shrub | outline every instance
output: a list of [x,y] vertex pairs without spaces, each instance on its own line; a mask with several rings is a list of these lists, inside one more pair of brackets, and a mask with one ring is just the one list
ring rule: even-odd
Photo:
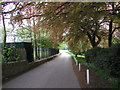
[[2,50],[2,56],[3,54],[2,61],[4,63],[5,63],[13,61],[18,61],[20,57],[19,56],[16,52],[15,54],[15,49],[6,47]]
[[89,50],[86,52],[85,53],[85,57],[87,61],[88,62],[92,62],[96,60],[96,57],[100,50],[101,52],[102,48],[98,47],[96,48],[92,48],[94,49]]
[[94,65],[102,69],[106,72],[112,76],[117,77],[119,77],[120,75],[120,54],[119,56],[120,52],[120,44],[116,44],[116,45],[111,46],[113,47],[107,48],[100,48],[100,47],[89,50],[85,53],[86,60],[90,63],[94,63]]

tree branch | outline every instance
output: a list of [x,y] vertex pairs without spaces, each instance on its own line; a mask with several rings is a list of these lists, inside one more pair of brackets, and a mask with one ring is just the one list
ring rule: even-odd
[[89,32],[87,32],[87,35],[90,40],[90,41],[92,45],[92,38]]
[[56,8],[56,12],[59,8],[60,10],[55,14],[58,15],[67,7],[63,7],[63,6],[71,4],[69,3],[71,2],[66,2],[64,3],[58,7]]
[[2,14],[6,14],[19,10],[21,10],[27,6],[32,4],[34,2],[29,2],[31,3],[28,3],[24,5],[21,7],[16,7],[20,4],[18,3],[15,4],[15,8],[13,10],[5,12],[2,12]]
[[15,8],[10,11],[4,12],[0,12],[3,14],[7,14],[12,12],[16,10],[17,6],[19,3],[17,3],[16,5],[15,3]]
[[25,17],[21,19],[29,19],[33,17],[38,17],[43,16],[43,14],[41,15],[33,15],[29,17]]
[[56,8],[56,10],[57,10],[65,5],[70,3],[71,2],[66,2]]
[[120,27],[118,27],[114,28],[114,30],[112,31],[112,35],[114,33],[116,29],[120,29]]
[[97,45],[100,43],[101,39],[101,37],[97,35],[96,36],[98,39],[97,43],[96,41]]

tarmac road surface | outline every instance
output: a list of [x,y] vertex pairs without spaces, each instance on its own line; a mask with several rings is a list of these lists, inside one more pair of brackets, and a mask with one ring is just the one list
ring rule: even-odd
[[50,61],[43,64],[23,74],[11,80],[4,84],[3,83],[3,88],[80,88],[79,83],[75,74],[73,70],[72,64],[72,60],[70,55],[69,55],[63,51],[61,49],[61,53],[63,53],[59,56]]

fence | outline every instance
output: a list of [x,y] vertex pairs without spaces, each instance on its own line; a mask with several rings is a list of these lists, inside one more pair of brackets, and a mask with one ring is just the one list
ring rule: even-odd
[[[16,52],[19,55],[21,60],[17,61],[11,61],[13,60],[6,62],[8,63],[2,63],[2,78],[3,82],[10,78],[10,77],[14,77],[16,75],[20,74],[37,66],[50,60],[52,60],[52,58],[56,57],[59,52],[59,50],[57,49],[51,48],[41,47],[37,47],[37,58],[39,58],[39,60],[33,62],[34,58],[34,52],[33,48],[32,43],[29,43],[24,42],[20,43],[7,43],[7,48],[12,48],[13,50],[13,54],[9,55],[13,58]],[[43,59],[44,58],[46,59]],[[41,59],[43,60],[40,60]],[[29,62],[31,63],[28,63]]]
[[38,59],[47,58],[48,57],[59,53],[59,49],[51,48],[41,47],[37,47],[37,54],[36,58]]
[[54,55],[50,57],[45,59],[40,60],[33,62],[28,63],[27,61],[21,61],[17,62],[5,63],[2,64],[2,81],[4,82],[10,79],[10,78],[23,73],[38,66],[53,59],[55,57],[59,55]]
[[[5,52],[6,54],[3,56],[6,58],[2,58],[5,60],[1,60],[6,63],[7,62],[19,61],[23,60],[27,60],[28,62],[32,62],[33,60],[33,52],[32,43],[26,42],[17,42],[13,43],[6,43],[6,47]],[[4,51],[3,52],[4,54]]]
[[[14,55],[18,54],[17,55],[19,56],[19,60],[17,61],[24,60],[28,60],[26,61],[31,62],[35,59],[40,59],[47,58],[48,57],[59,53],[59,50],[58,49],[43,47],[37,47],[37,53],[35,56],[34,50],[32,44],[33,43],[27,42],[17,42],[13,43],[8,43],[5,45],[9,48],[12,48],[13,52],[10,56],[12,56],[13,59]],[[8,62],[14,61],[16,60],[8,60]]]

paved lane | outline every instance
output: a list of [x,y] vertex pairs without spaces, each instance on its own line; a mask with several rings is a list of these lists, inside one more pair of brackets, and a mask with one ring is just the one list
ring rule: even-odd
[[3,88],[80,88],[77,78],[74,72],[72,67],[72,63],[70,55],[69,55],[66,53],[62,51],[62,55],[61,55],[57,57],[53,60],[48,62],[33,69],[19,76],[8,82],[3,85]]

